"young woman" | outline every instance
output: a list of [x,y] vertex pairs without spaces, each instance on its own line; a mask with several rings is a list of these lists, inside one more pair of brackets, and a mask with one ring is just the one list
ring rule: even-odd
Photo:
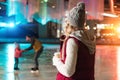
[[67,33],[69,34],[67,38],[64,41],[62,47],[62,49],[59,54],[53,56],[53,65],[57,68],[58,72],[56,79],[57,80],[94,80],[94,69],[95,53],[95,37],[91,32],[90,30],[86,30],[84,29],[85,19],[85,4],[83,3],[77,3],[79,4],[70,11],[68,17],[67,15],[67,20],[65,28],[65,33]]

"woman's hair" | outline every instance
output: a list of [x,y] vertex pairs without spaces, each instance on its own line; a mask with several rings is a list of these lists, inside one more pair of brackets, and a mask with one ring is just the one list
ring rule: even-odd
[[26,37],[33,38],[38,38],[38,35],[35,35],[29,34],[25,36],[28,36]]
[[71,28],[75,30],[75,31],[78,30],[84,30],[85,29],[84,25],[83,27],[77,27],[70,24],[68,25],[72,27]]
[[32,37],[32,36],[28,34],[29,35],[25,35],[28,37]]

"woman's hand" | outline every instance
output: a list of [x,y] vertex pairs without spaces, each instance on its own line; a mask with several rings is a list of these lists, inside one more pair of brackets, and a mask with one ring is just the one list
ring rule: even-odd
[[57,64],[60,60],[60,52],[55,52],[53,58],[52,59],[54,67],[56,64],[57,66]]

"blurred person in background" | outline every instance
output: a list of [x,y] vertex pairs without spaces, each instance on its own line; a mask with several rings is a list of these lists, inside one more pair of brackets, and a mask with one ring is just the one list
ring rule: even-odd
[[19,58],[21,57],[23,50],[22,51],[19,44],[15,42],[15,48],[14,52],[15,50],[14,54],[15,62],[14,66],[14,70],[19,70],[19,66],[18,68],[19,62]]
[[26,41],[30,42],[31,46],[30,44],[30,47],[29,47],[23,51],[28,51],[32,49],[34,49],[35,53],[34,54],[34,67],[30,69],[33,71],[35,71],[39,70],[39,64],[38,59],[43,50],[43,46],[41,41],[36,38],[32,36],[27,35],[26,37]]

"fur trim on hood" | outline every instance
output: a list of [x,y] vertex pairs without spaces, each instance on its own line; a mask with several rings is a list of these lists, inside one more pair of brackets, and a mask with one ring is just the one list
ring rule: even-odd
[[94,34],[94,31],[92,30],[80,30],[76,31],[70,34],[70,36],[74,37],[79,40],[88,47],[88,48],[90,52],[90,54],[94,54],[96,51],[96,38]]

